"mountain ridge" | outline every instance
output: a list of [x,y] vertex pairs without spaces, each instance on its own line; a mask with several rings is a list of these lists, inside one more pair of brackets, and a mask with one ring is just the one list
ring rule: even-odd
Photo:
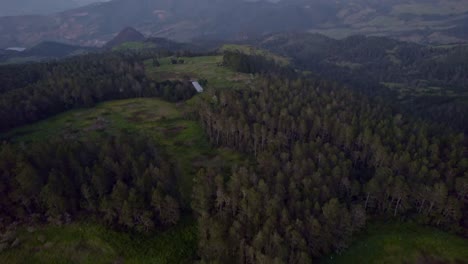
[[321,33],[334,38],[341,38],[355,34],[387,36],[398,39],[422,43],[435,43],[439,44],[467,42],[466,25],[468,18],[468,0],[442,0],[421,1],[396,0],[391,2],[356,0],[350,1],[296,0],[273,2],[266,1],[220,0],[202,0],[195,2],[187,0],[170,1],[166,0],[115,0],[78,8],[51,15],[32,15],[0,18],[0,47],[22,46],[29,47],[46,40],[59,41],[77,45],[94,46],[102,46],[124,28],[130,26],[150,37],[162,37],[180,41],[189,41],[200,37],[235,40],[250,39],[256,36],[283,31],[300,31]]
[[44,14],[51,14],[86,5],[98,2],[109,1],[107,0],[43,0],[39,1],[35,0],[14,0],[7,3],[0,3],[0,17],[5,16],[31,15],[35,14],[37,15]]

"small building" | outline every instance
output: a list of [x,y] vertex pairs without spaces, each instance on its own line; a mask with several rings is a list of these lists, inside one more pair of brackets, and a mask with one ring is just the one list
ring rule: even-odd
[[193,81],[192,84],[198,93],[200,93],[204,91],[202,86],[196,81]]

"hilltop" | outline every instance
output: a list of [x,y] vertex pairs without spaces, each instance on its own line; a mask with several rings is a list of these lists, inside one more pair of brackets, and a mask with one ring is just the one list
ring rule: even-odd
[[135,29],[131,27],[127,27],[118,33],[113,39],[106,43],[107,44],[103,47],[106,48],[112,48],[120,45],[127,42],[137,42],[145,40],[145,36],[141,33]]

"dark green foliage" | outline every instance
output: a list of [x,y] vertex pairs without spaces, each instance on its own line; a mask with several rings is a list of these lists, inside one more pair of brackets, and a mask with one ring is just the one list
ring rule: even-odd
[[203,87],[208,85],[208,80],[206,79],[199,79],[198,81],[201,86]]
[[[1,199],[0,222],[3,226],[17,220],[28,220],[34,216],[56,223],[84,214],[94,216],[113,226],[118,226],[143,232],[176,224],[180,217],[180,212],[175,183],[176,175],[173,167],[159,147],[155,146],[150,139],[142,136],[121,134],[104,138],[79,141],[65,139],[33,144],[18,148],[6,143],[0,147],[0,173],[2,177],[0,183],[3,199]],[[155,196],[161,196],[160,202],[155,202]]]
[[32,83],[35,83],[42,79],[46,78],[46,73],[55,67],[56,63],[45,63],[43,64],[28,64],[16,65],[0,66],[0,78],[1,82],[0,87],[0,93],[4,93],[8,91],[16,89],[25,87]]
[[291,33],[270,36],[258,44],[261,47],[291,57],[299,68],[306,69],[330,78],[361,86],[360,90],[373,89],[369,85],[375,86],[382,82],[402,83],[414,86],[414,82],[421,80],[427,80],[427,86],[438,86],[443,85],[450,89],[453,87],[462,88],[467,86],[468,78],[464,72],[468,71],[468,48],[463,46],[452,48],[438,48],[399,41],[381,37],[352,36],[342,40],[334,40],[321,35],[307,34],[297,34]]
[[468,159],[464,135],[445,131],[443,135],[435,132],[429,124],[407,118],[389,108],[385,103],[372,101],[325,81],[315,80],[265,78],[253,89],[216,91],[198,106],[200,119],[213,144],[237,149],[255,157],[257,166],[236,168],[227,181],[214,170],[201,171],[193,193],[193,207],[199,217],[200,255],[207,262],[234,263],[310,263],[311,258],[334,251],[339,252],[346,248],[353,233],[365,226],[367,218],[375,216],[389,218],[414,219],[419,222],[462,233],[467,234],[468,200],[465,185],[468,178]]
[[162,81],[164,82],[154,83],[156,82],[151,83],[149,89],[146,88],[142,96],[149,97],[161,97],[166,100],[172,102],[176,102],[186,100],[190,98],[196,94],[196,90],[195,90],[190,82],[186,81],[183,82],[179,81]]
[[277,64],[274,60],[269,59],[264,56],[258,55],[252,55],[243,53],[239,51],[225,51],[223,58],[223,65],[228,67],[235,71],[243,73],[262,74],[268,73],[269,74],[276,74],[284,76],[290,76],[294,74],[294,71],[286,67],[281,66]]

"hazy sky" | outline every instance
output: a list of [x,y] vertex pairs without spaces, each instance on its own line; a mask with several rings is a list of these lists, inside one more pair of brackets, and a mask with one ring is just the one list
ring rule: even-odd
[[[110,0],[0,0],[0,16],[30,15],[31,14],[48,14],[63,11],[69,9],[74,8],[85,5],[95,2],[101,2],[112,1]],[[282,0],[262,0],[265,1],[274,2],[278,2]],[[257,1],[263,1],[261,0],[243,0],[252,2]]]
[[95,2],[101,2],[107,0],[0,0],[0,16],[22,15],[33,14],[44,14],[57,12],[76,7],[83,5],[89,4]]

